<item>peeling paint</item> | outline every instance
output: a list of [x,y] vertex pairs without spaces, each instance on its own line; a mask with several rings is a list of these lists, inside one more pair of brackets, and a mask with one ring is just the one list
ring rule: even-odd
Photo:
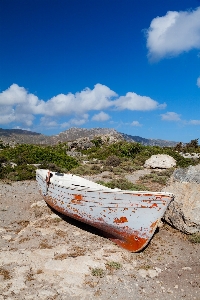
[[123,223],[128,222],[127,218],[125,217],[121,217],[119,218],[115,218],[113,222],[116,223]]

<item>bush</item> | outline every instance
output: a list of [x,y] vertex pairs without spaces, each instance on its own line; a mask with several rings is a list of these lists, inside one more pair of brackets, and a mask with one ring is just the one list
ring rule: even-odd
[[112,189],[117,188],[123,190],[131,190],[135,191],[142,190],[147,190],[147,187],[143,186],[145,185],[140,185],[134,184],[129,181],[126,179],[120,178],[122,179],[115,179],[109,182],[98,181],[99,184],[103,185]]
[[134,158],[136,155],[138,153],[145,147],[138,143],[134,143],[122,141],[119,142],[115,143],[107,145],[108,144],[104,144],[100,147],[93,147],[87,150],[83,150],[82,153],[89,156],[89,158],[96,158],[100,160],[104,160],[111,156],[116,155],[114,156],[121,157]]
[[111,166],[116,167],[120,165],[121,161],[121,159],[115,155],[111,155],[113,156],[110,156],[106,159],[105,164],[107,166]]
[[28,180],[35,179],[36,173],[36,167],[29,165],[21,165],[13,168],[12,169],[9,173],[5,174],[4,178],[15,181]]

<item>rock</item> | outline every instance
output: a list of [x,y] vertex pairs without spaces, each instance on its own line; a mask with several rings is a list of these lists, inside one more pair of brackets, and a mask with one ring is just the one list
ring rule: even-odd
[[185,158],[199,159],[200,157],[200,153],[186,153],[180,152],[179,154],[183,156]]
[[176,166],[176,162],[174,158],[168,155],[162,154],[156,154],[158,155],[153,155],[147,160],[146,161],[144,165],[145,168],[159,168],[164,169],[171,168],[175,166]]
[[176,228],[180,230],[185,233],[190,234],[200,232],[200,165],[195,166],[191,166],[185,169],[178,169],[174,172],[172,176],[170,185],[164,188],[163,191],[172,192],[175,196],[174,202],[171,202],[164,216],[165,221],[166,221]]
[[200,183],[200,164],[196,166],[190,166],[187,168],[181,168],[174,171],[173,175],[175,180],[181,182],[187,182]]

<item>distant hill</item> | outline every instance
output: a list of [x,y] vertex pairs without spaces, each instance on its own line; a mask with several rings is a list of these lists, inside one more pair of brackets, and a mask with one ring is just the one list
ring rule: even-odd
[[159,139],[149,139],[143,138],[139,136],[135,136],[124,134],[122,132],[122,135],[126,141],[135,142],[136,142],[140,143],[144,145],[159,146],[163,147],[165,146],[169,147],[169,146],[173,147],[173,146],[177,145],[178,142],[165,140]]
[[94,128],[90,129],[82,128],[71,128],[56,135],[48,136],[38,133],[20,129],[0,129],[0,141],[3,141],[3,143],[15,144],[17,143],[21,144],[25,143],[30,144],[47,144],[51,145],[56,144],[59,142],[65,142],[74,141],[81,138],[89,138],[91,141],[95,137],[103,135],[106,135],[115,137],[115,140],[125,140],[131,142],[136,142],[140,143],[144,145],[155,145],[163,147],[164,146],[175,146],[178,142],[158,139],[148,139],[138,136],[133,136],[118,132],[114,129],[104,128]]

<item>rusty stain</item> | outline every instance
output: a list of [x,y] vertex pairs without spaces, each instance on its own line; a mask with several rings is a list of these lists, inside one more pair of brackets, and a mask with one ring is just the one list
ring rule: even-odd
[[119,218],[115,218],[113,222],[116,223],[123,223],[128,222],[127,218],[125,217],[121,217]]
[[150,227],[151,228],[150,232],[152,232],[156,229],[158,220],[157,220],[151,224]]
[[150,207],[150,208],[157,207],[158,207],[157,203],[153,203]]
[[74,194],[73,196],[75,197],[70,201],[73,203],[78,203],[82,201],[83,201],[83,196],[80,194]]

